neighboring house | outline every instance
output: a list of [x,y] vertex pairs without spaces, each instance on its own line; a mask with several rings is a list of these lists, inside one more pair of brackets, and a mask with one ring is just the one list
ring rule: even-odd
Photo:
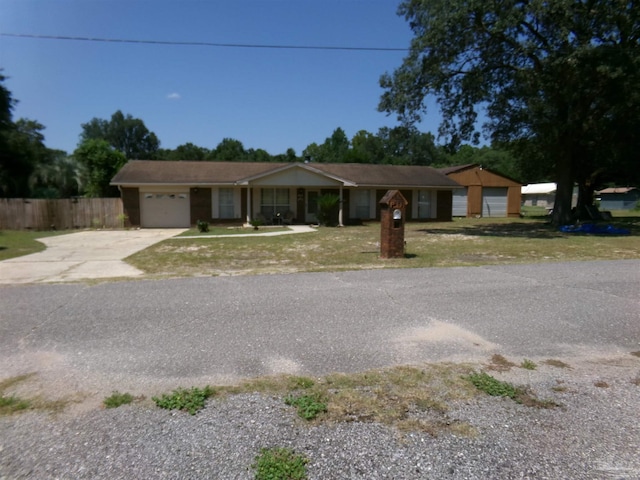
[[453,192],[453,216],[470,217],[519,217],[521,202],[520,191],[522,184],[505,176],[484,168],[476,164],[466,164],[468,165],[455,166],[437,169],[439,171],[466,188]]
[[[529,184],[521,188],[522,202],[522,206],[538,206],[546,208],[548,211],[552,211],[554,206],[557,186],[556,183],[540,183],[536,184]],[[578,196],[578,190],[577,186],[574,186],[571,206],[576,208]]]
[[607,188],[596,192],[600,201],[599,209],[603,210],[631,210],[637,207],[640,202],[640,190],[634,187],[614,187],[612,188]]
[[150,161],[134,160],[127,163],[112,179],[111,184],[119,187],[128,224],[146,227],[188,227],[200,220],[219,222],[250,222],[257,217],[279,222],[285,218],[294,223],[316,223],[317,198],[324,193],[334,193],[340,197],[339,225],[380,218],[380,200],[389,189],[398,189],[408,201],[407,220],[452,220],[452,192],[461,188],[459,184],[430,167],[362,164],[281,163],[194,161]]
[[539,183],[535,184],[530,184],[523,186],[521,190],[522,200],[522,205],[527,206],[537,206],[544,207],[548,209],[552,209],[554,205],[557,186],[556,183]]

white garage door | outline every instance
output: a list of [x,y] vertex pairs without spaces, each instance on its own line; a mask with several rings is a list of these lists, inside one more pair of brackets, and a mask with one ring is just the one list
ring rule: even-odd
[[457,217],[467,217],[467,189],[465,188],[463,189],[457,189],[453,191],[452,204],[452,216]]
[[483,211],[482,213],[483,217],[507,217],[507,188],[498,187],[488,188],[484,187],[483,190]]
[[141,226],[148,228],[186,228],[190,226],[190,205],[188,193],[171,193],[163,192],[161,193],[141,193]]

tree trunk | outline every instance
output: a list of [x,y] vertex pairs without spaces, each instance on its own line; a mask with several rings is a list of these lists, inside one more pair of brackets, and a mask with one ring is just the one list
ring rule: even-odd
[[566,156],[558,156],[556,163],[556,191],[552,222],[553,226],[559,226],[569,224],[573,222],[573,216],[571,208],[573,191],[572,158],[568,155]]

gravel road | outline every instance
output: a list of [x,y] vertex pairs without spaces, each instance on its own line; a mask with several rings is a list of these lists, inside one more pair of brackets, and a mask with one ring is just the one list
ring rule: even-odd
[[[253,479],[252,463],[261,447],[288,446],[309,458],[308,473],[311,479],[488,479],[519,478],[640,479],[640,385],[640,358],[630,353],[640,351],[640,260],[468,268],[404,270],[215,278],[62,285],[0,287],[0,349],[1,379],[34,372],[34,376],[9,392],[25,396],[43,395],[54,399],[72,395],[79,401],[56,416],[36,411],[0,418],[0,479],[198,478]],[[449,405],[448,420],[469,422],[478,432],[473,438],[444,432],[436,438],[424,433],[401,433],[383,425],[366,423],[306,424],[279,398],[251,394],[211,400],[197,416],[157,409],[150,401],[106,411],[99,405],[114,389],[148,397],[178,386],[232,383],[246,377],[282,373],[318,376],[335,371],[352,372],[394,365],[433,362],[470,362],[482,370],[495,352],[518,363],[526,357],[539,365],[534,371],[517,368],[492,375],[532,389],[539,397],[556,400],[563,408],[537,410],[509,400],[485,396]],[[549,358],[565,361],[570,369],[542,363]]]

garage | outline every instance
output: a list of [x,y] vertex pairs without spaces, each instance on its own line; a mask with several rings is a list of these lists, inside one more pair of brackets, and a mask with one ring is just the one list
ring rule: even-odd
[[521,183],[476,164],[468,164],[442,168],[438,170],[465,188],[464,191],[453,191],[453,216],[474,217],[520,217]]
[[483,187],[482,192],[483,197],[482,204],[482,217],[507,217],[507,197],[508,189],[501,187]]
[[142,192],[140,196],[141,220],[141,226],[147,228],[188,228],[190,225],[190,205],[188,192]]
[[452,217],[467,217],[467,201],[468,203],[467,194],[467,189],[465,188],[463,189],[459,189],[453,190],[452,203]]

